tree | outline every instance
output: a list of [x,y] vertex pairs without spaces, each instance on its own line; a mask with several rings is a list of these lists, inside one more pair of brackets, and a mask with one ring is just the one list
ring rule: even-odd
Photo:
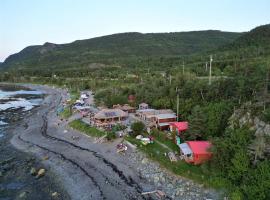
[[228,174],[229,179],[230,179],[236,184],[238,183],[239,185],[242,181],[242,179],[247,173],[249,169],[250,163],[249,156],[248,158],[246,150],[242,149],[239,151],[237,151],[231,160],[231,166],[229,167]]
[[206,129],[205,124],[206,126],[206,118],[200,106],[196,105],[192,110],[192,111],[191,115],[188,117],[189,125],[189,129],[185,134],[185,139],[194,140],[199,139],[203,137],[203,133],[204,133]]
[[136,136],[140,134],[141,134],[145,127],[145,126],[142,122],[138,121],[140,122],[134,122],[131,126],[131,128],[134,134],[132,135]]
[[245,195],[245,199],[252,200],[254,199],[259,200],[263,200],[270,199],[270,192],[269,194],[270,188],[270,161],[263,161],[258,164],[255,169],[250,170],[249,173],[246,174],[245,179],[242,186],[242,190],[243,190]]
[[206,129],[205,133],[207,137],[207,138],[217,136],[222,136],[223,133],[227,125],[228,118],[232,115],[232,107],[230,102],[226,102],[225,101],[221,102],[215,103],[210,103],[209,105],[204,108],[205,112],[207,115]]

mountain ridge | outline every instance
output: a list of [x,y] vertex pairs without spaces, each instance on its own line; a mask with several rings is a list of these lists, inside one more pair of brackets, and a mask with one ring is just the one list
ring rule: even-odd
[[18,67],[23,68],[42,67],[65,67],[63,68],[85,65],[95,62],[105,61],[109,59],[112,59],[142,56],[142,57],[151,56],[178,56],[204,52],[217,48],[233,41],[243,33],[225,32],[214,30],[207,30],[205,31],[173,32],[167,33],[142,33],[136,32],[120,33],[92,38],[83,40],[75,40],[74,42],[62,44],[56,44],[47,42],[42,45],[32,45],[25,48],[19,52],[8,57],[4,62],[2,67],[7,68],[14,68]]

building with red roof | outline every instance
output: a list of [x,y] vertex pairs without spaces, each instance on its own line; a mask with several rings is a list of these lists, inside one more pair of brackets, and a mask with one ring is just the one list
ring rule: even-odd
[[209,151],[212,145],[209,141],[188,141],[185,143],[179,144],[180,149],[181,157],[185,159],[186,162],[196,165],[201,164],[211,159],[212,155],[212,152]]
[[172,122],[168,123],[170,124],[170,130],[171,132],[176,131],[178,135],[179,134],[183,131],[186,131],[188,128],[188,122],[184,121],[182,122]]

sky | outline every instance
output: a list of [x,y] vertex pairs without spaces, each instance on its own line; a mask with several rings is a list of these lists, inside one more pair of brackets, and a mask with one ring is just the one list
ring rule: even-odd
[[218,30],[238,32],[248,31],[257,26],[270,23],[270,0],[0,0],[0,62],[4,61],[5,58],[11,54],[18,52],[27,46],[32,45],[40,45],[49,42],[60,44],[67,43],[80,39],[86,39],[109,34],[125,32],[140,32],[144,33],[153,32],[176,32],[198,30],[207,30],[211,29]]

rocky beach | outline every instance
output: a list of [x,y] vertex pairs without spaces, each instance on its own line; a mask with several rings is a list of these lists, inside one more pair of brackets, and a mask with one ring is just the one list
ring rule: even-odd
[[[220,195],[216,192],[205,188],[201,185],[181,177],[173,175],[165,170],[156,163],[146,158],[147,157],[135,149],[129,148],[125,155],[117,153],[115,147],[122,139],[117,139],[112,142],[108,142],[101,144],[97,144],[94,139],[68,127],[68,120],[61,120],[56,113],[57,107],[67,98],[65,90],[42,86],[26,85],[33,90],[41,91],[42,94],[46,94],[41,102],[20,120],[9,128],[9,137],[5,136],[6,138],[1,148],[8,152],[1,158],[1,163],[12,162],[15,160],[20,164],[8,172],[4,172],[1,183],[1,199],[14,199],[18,198],[33,199],[73,199],[77,200],[100,199],[156,199],[156,195],[143,195],[140,193],[159,189],[166,193],[166,199],[188,199],[195,200],[218,199]],[[10,182],[16,182],[15,186],[20,187],[16,191],[16,195],[8,187]],[[15,173],[20,173],[27,178],[22,181],[24,185],[17,184],[18,175]],[[38,173],[39,169],[44,169],[44,175],[40,178],[31,175],[32,172]],[[18,153],[11,154],[11,150],[8,150],[7,146]],[[13,159],[13,154],[19,155]],[[14,147],[22,151],[15,150]],[[8,142],[11,138],[11,144]]]
[[23,124],[23,119],[30,118],[33,113],[37,112],[40,103],[44,96],[40,91],[32,91],[25,87],[3,84],[5,85],[0,85],[0,152],[1,150],[0,159],[0,200],[27,199],[31,200],[42,199],[52,199],[53,194],[62,194],[57,196],[57,199],[69,199],[69,197],[66,193],[60,186],[59,181],[54,176],[54,174],[49,169],[44,176],[38,178],[34,172],[44,168],[42,160],[30,154],[17,150],[10,142],[11,139],[17,131],[17,128],[22,125],[26,128],[25,124]]

